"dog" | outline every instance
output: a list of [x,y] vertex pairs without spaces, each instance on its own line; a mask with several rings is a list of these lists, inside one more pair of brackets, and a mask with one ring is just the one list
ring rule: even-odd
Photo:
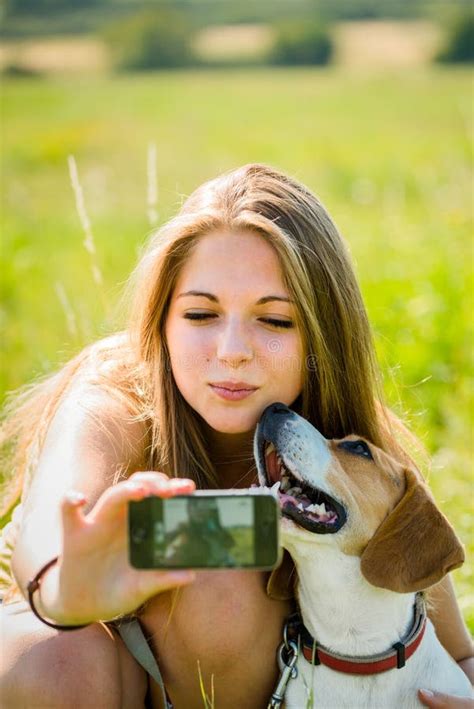
[[308,706],[334,708],[408,709],[422,706],[416,691],[422,688],[470,697],[471,687],[467,677],[438,641],[432,624],[426,616],[422,592],[464,561],[463,548],[450,524],[437,507],[429,490],[417,470],[402,464],[366,440],[354,435],[338,440],[327,440],[307,421],[284,405],[275,403],[265,409],[256,430],[254,448],[260,485],[271,488],[278,497],[282,513],[282,545],[290,553],[297,570],[296,596],[304,626],[299,633],[297,676],[289,681],[285,695],[286,709],[303,709]]

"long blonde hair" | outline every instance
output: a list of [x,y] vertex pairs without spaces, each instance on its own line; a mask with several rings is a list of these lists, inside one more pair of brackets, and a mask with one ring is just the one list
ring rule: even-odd
[[[388,423],[381,402],[379,378],[369,323],[345,243],[323,205],[305,186],[273,168],[260,164],[250,164],[222,175],[202,185],[186,200],[179,213],[154,234],[130,281],[132,299],[128,329],[124,335],[104,345],[92,345],[56,374],[25,393],[11,406],[4,430],[4,438],[13,442],[8,448],[15,484],[10,483],[10,504],[18,496],[33,449],[37,452],[56,409],[70,383],[94,357],[97,364],[97,383],[128,402],[131,415],[146,420],[148,425],[147,454],[150,467],[175,475],[192,476],[200,487],[219,487],[218,481],[198,416],[182,397],[171,374],[170,358],[164,333],[170,300],[180,269],[201,236],[220,229],[234,231],[250,230],[262,236],[273,246],[280,260],[287,288],[297,305],[297,318],[306,353],[306,374],[303,392],[294,407],[328,438],[356,433],[383,447]],[[104,369],[100,362],[116,363]]]

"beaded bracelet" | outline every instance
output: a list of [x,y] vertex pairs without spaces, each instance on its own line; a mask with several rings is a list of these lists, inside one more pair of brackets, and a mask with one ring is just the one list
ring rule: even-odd
[[54,565],[58,562],[59,557],[55,557],[43,566],[32,580],[28,582],[27,586],[28,600],[31,609],[34,615],[44,624],[52,628],[59,630],[70,631],[80,629],[88,626],[90,623],[79,625],[62,625],[51,622],[41,616],[36,607],[33,598],[34,592],[40,588],[40,581],[43,575]]

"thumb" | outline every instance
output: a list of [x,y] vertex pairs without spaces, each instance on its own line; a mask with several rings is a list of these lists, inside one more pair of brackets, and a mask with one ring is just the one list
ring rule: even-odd
[[71,533],[76,530],[84,519],[83,508],[87,501],[83,493],[77,491],[71,490],[64,496],[61,508],[63,527],[65,534]]
[[142,597],[142,602],[154,595],[161,592],[192,583],[195,579],[196,575],[194,571],[181,569],[182,570],[164,571],[156,571],[152,570],[142,571],[138,571],[138,580],[139,592]]

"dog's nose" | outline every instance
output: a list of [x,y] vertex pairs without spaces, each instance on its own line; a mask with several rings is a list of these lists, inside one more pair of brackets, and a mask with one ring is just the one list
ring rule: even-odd
[[271,406],[271,410],[273,414],[286,414],[290,411],[288,407],[285,405],[281,403],[276,403]]

